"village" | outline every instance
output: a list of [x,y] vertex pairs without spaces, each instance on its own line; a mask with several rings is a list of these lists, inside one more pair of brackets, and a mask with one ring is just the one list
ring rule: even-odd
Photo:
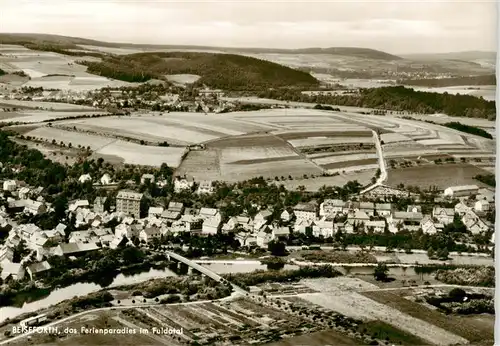
[[[114,249],[125,246],[147,246],[166,237],[187,233],[200,236],[211,236],[222,233],[233,234],[241,249],[261,248],[266,250],[271,242],[285,242],[293,234],[309,235],[316,239],[331,240],[338,234],[377,233],[395,234],[402,230],[432,235],[442,233],[448,225],[461,222],[469,235],[491,236],[489,245],[494,242],[493,224],[485,219],[485,215],[494,209],[494,191],[474,185],[449,187],[437,198],[431,213],[425,214],[418,203],[419,197],[411,192],[383,185],[376,186],[363,194],[352,196],[346,200],[336,199],[325,199],[319,203],[314,200],[281,210],[265,209],[256,206],[258,212],[252,216],[245,214],[227,217],[219,209],[204,207],[198,209],[186,207],[182,202],[171,200],[166,207],[151,205],[145,211],[143,206],[144,194],[128,189],[118,190],[115,200],[99,196],[92,201],[86,200],[70,201],[65,212],[74,225],[75,230],[68,233],[66,224],[60,222],[54,229],[43,229],[32,223],[18,223],[20,215],[37,216],[54,212],[54,206],[44,200],[42,187],[29,186],[21,181],[7,180],[2,183],[2,206],[0,210],[0,231],[9,233],[0,249],[1,281],[29,279],[33,280],[52,269],[47,259],[51,256],[65,256],[71,259],[86,253],[106,248]],[[196,182],[192,179],[184,176],[174,176],[173,187],[175,193],[192,193],[198,195],[209,195],[214,193],[214,184],[209,181]],[[397,210],[393,204],[384,202],[394,196],[415,199],[415,204],[407,206],[406,210]],[[143,174],[140,184],[155,184],[166,185],[166,181],[156,180],[154,174]],[[105,173],[96,185],[114,185],[109,176]],[[89,174],[80,176],[79,182],[82,184],[92,179]],[[453,207],[441,207],[452,203]],[[471,243],[472,248],[478,248]]]

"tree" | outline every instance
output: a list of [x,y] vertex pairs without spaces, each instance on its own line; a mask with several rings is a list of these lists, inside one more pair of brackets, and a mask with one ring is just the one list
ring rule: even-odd
[[447,260],[449,255],[448,249],[444,248],[437,251],[437,257],[441,260]]
[[388,276],[387,273],[388,275],[389,270],[386,264],[382,263],[378,263],[377,267],[374,270],[374,274],[373,272],[374,278],[378,281],[383,281],[387,280]]
[[286,246],[284,242],[277,241],[272,241],[268,243],[268,251],[270,251],[273,256],[286,256]]
[[466,297],[466,293],[463,289],[459,288],[454,288],[449,292],[448,296],[454,300],[455,301],[461,301]]
[[431,247],[429,247],[427,251],[427,255],[429,259],[433,259],[435,256],[435,252],[433,248]]
[[410,254],[412,253],[412,249],[411,244],[407,243],[404,245],[404,249],[406,254]]

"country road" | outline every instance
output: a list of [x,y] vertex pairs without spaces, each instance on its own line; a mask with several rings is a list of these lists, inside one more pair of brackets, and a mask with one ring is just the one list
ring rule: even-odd
[[380,171],[380,175],[379,176],[374,184],[366,188],[360,192],[362,194],[373,189],[378,186],[382,185],[383,183],[387,178],[387,173],[386,166],[380,139],[378,133],[375,131],[371,131],[373,132],[374,140],[375,143],[378,156],[379,167]]

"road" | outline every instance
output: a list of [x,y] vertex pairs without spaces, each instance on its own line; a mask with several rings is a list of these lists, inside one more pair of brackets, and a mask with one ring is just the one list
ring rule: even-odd
[[[490,257],[490,254],[484,253],[467,253],[463,252],[459,254],[458,252],[450,252],[450,255],[456,256],[479,257]],[[378,251],[385,252],[387,247],[380,246],[374,246],[372,251]],[[296,251],[298,250],[302,250],[302,246],[286,246],[287,250],[292,250]],[[427,250],[412,249],[412,253],[423,254],[427,254]],[[360,251],[361,248],[353,246],[348,246],[345,250],[352,251]],[[323,250],[332,250],[337,249],[332,246],[321,246],[320,249]],[[404,250],[399,250],[393,249],[394,252],[404,253]]]
[[373,132],[374,140],[375,143],[378,156],[379,167],[380,171],[380,176],[379,176],[374,184],[361,191],[360,194],[362,194],[373,189],[378,186],[382,185],[383,183],[387,178],[387,173],[386,166],[380,139],[378,133],[375,131],[371,131]]

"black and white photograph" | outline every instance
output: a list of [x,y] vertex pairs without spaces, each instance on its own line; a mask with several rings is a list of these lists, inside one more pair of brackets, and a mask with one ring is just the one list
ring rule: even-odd
[[500,3],[494,0],[232,0],[0,0],[0,345],[21,346],[261,346],[491,346],[495,343],[495,270],[497,61]]

